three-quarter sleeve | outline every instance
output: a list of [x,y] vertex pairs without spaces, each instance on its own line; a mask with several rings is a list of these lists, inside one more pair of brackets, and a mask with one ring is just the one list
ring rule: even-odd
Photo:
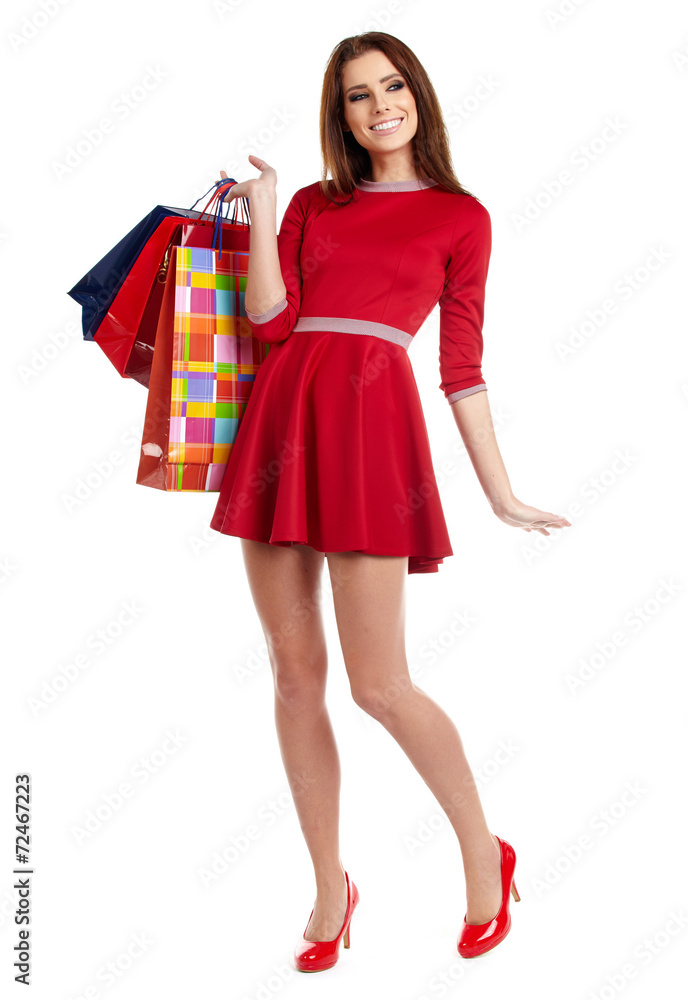
[[291,333],[299,315],[301,299],[302,279],[300,265],[300,255],[304,226],[308,211],[308,202],[303,189],[299,189],[293,196],[284,214],[277,237],[277,241],[281,272],[287,294],[268,310],[258,313],[245,310],[255,338],[265,342],[273,343],[285,340]]
[[467,196],[454,228],[450,244],[450,257],[447,265],[444,289],[439,299],[440,311],[440,344],[439,361],[441,381],[439,386],[450,404],[465,396],[487,388],[482,374],[483,328],[485,289],[492,244],[491,219],[487,209],[472,196]]

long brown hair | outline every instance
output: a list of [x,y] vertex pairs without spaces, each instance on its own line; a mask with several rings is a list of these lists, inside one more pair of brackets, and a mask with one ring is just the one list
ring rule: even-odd
[[[433,179],[449,191],[475,196],[460,184],[453,170],[448,134],[436,93],[423,66],[409,47],[399,39],[385,32],[369,31],[342,39],[332,51],[324,74],[320,110],[320,137],[323,166],[319,189],[331,203],[347,204],[352,200],[357,181],[370,172],[371,163],[368,151],[358,143],[350,131],[345,131],[342,84],[342,68],[349,61],[371,50],[378,50],[385,54],[405,80],[416,102],[418,114],[418,127],[412,140],[414,164],[419,176]],[[327,177],[328,171],[333,175],[330,181]],[[345,202],[341,198],[350,195]]]

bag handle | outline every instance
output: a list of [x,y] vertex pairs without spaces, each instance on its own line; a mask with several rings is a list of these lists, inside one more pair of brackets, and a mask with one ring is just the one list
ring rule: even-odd
[[[219,260],[221,260],[222,248],[222,229],[221,222],[227,218],[222,212],[222,208],[225,203],[224,199],[232,186],[238,182],[233,178],[226,178],[218,181],[203,195],[198,198],[191,207],[192,211],[196,204],[209,193],[213,192],[212,196],[201,211],[200,216],[197,222],[203,224],[202,217],[206,213],[215,215],[212,248],[219,249]],[[247,198],[235,199],[233,217],[228,220],[232,224],[237,224],[237,208],[236,201],[240,201],[241,219],[241,225],[250,225],[250,215]],[[243,217],[246,212],[247,220]]]
[[[211,192],[214,192],[210,200],[211,202],[219,196],[219,189],[226,185],[232,185],[237,183],[236,179],[232,178],[224,178],[214,183],[209,190],[197,198],[190,210],[193,210],[200,200],[205,197]],[[241,201],[247,203],[247,199],[242,197]],[[204,214],[207,209],[203,209],[201,214]]]
[[[199,220],[195,220],[196,224],[207,224],[201,221],[204,214],[208,211],[209,215],[214,214],[209,211],[215,201],[219,210],[213,223],[215,230],[211,248],[216,249],[216,244],[219,228],[219,257],[221,261],[222,245],[222,230],[219,222],[227,217],[222,215],[222,207],[224,203],[224,198],[232,185],[238,183],[235,179],[229,178],[216,182],[203,196],[202,194],[190,208],[191,212],[197,203],[212,191],[213,195],[200,214]],[[179,223],[172,234],[157,275],[158,282],[165,283],[167,275],[171,250],[180,235],[183,223]],[[248,222],[244,221],[244,209],[243,202],[247,203],[246,211],[248,216],[248,199],[241,198],[241,207],[242,225],[250,225],[250,215]],[[230,221],[231,224],[236,224],[236,205],[234,215]],[[221,194],[219,189],[225,185],[230,185]]]

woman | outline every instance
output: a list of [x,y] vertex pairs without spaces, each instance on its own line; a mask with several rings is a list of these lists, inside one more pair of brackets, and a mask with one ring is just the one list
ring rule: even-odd
[[272,345],[257,375],[229,462],[210,527],[240,537],[249,585],[267,642],[275,689],[275,716],[281,754],[315,873],[317,894],[310,918],[294,954],[298,970],[319,971],[337,963],[341,938],[348,948],[350,920],[360,894],[340,861],[338,834],[340,761],[325,701],[327,657],[320,601],[321,570],[327,557],[339,636],[353,699],[393,735],[441,804],[458,836],[465,876],[468,906],[457,944],[460,955],[473,958],[497,945],[510,929],[509,892],[519,899],[513,882],[515,851],[489,831],[459,733],[448,715],[411,680],[404,650],[405,582],[408,572],[434,572],[452,551],[435,480],[420,399],[406,350],[434,304],[440,302],[440,382],[492,511],[506,524],[548,535],[547,527],[571,526],[566,519],[515,499],[496,442],[481,368],[483,300],[491,243],[490,214],[454,177],[440,105],[423,67],[405,44],[385,32],[369,32],[343,40],[332,52],[324,77],[320,121],[324,179],[295,192],[276,237],[276,171],[257,156],[248,157],[261,176],[232,186],[226,198],[249,197],[252,223],[245,309],[256,337]]

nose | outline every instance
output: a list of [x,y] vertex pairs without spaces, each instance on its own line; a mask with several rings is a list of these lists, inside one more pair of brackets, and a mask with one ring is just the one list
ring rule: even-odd
[[378,96],[375,102],[375,111],[389,111],[389,106],[387,102],[386,95],[382,95]]

